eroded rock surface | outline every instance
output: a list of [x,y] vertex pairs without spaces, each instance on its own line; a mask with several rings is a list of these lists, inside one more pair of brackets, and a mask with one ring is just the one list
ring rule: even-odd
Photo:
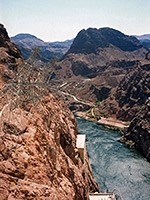
[[40,111],[38,111],[32,107],[30,112],[20,109],[15,110],[13,115],[14,119],[3,119],[5,124],[3,128],[2,135],[0,139],[0,172],[1,190],[4,192],[8,199],[12,197],[15,199],[62,199],[88,199],[88,192],[99,190],[93,179],[92,174],[88,172],[87,165],[84,166],[78,155],[78,151],[76,148],[76,137],[78,132],[74,116],[69,109],[51,94],[48,97],[44,97],[39,107]]

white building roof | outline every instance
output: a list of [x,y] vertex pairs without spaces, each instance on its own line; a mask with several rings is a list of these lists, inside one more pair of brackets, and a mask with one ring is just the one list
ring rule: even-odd
[[90,194],[89,197],[90,200],[116,200],[115,195],[114,194],[110,194],[106,193],[107,194],[103,193],[105,194],[101,193],[96,193],[94,194]]
[[76,147],[79,148],[84,148],[85,146],[86,135],[84,135],[78,134],[77,137]]

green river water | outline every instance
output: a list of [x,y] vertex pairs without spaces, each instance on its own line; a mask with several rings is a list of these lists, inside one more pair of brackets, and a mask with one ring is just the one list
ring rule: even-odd
[[134,150],[129,148],[125,145],[117,141],[121,136],[119,132],[112,131],[104,128],[103,126],[99,125],[95,122],[91,122],[77,117],[77,122],[80,133],[86,135],[86,147],[89,154],[89,157],[92,168],[93,169],[94,177],[99,186],[101,192],[112,192],[114,188],[120,191],[124,200],[150,200],[150,163],[137,152]]

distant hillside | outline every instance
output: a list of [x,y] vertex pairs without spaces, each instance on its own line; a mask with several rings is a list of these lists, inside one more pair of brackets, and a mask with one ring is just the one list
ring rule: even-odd
[[139,36],[137,35],[134,36],[139,40],[150,40],[150,34],[146,34],[142,35]]
[[29,34],[27,34],[21,33],[23,34],[19,34],[13,37],[11,37],[11,39],[20,49],[24,58],[27,59],[28,59],[32,52],[32,49],[37,47],[40,48],[40,57],[39,59],[44,62],[48,62],[51,59],[57,57],[55,56],[61,57],[67,52],[71,45],[73,41],[74,40],[67,40],[63,42],[45,42],[42,40],[33,35]]
[[142,44],[145,48],[150,49],[150,34],[146,34],[139,36],[135,36]]
[[11,37],[11,39],[16,45],[18,44],[23,46],[24,47],[29,48],[33,48],[39,46],[44,46],[46,45],[43,40],[40,39],[33,35],[29,34],[25,34],[21,33],[23,34],[19,34],[13,37]]

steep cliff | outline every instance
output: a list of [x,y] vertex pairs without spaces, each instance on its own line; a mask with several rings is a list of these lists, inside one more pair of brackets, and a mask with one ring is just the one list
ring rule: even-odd
[[[2,90],[7,83],[11,83],[13,77],[21,66],[19,65],[23,61],[20,52],[14,44],[10,42],[6,29],[1,24],[0,29],[1,48],[0,46],[1,71],[0,76],[1,90],[0,98],[1,96],[0,121],[1,125],[0,130],[0,199],[47,199],[51,200],[58,199],[72,199],[77,200],[88,199],[88,193],[92,191],[98,191],[98,187],[93,178],[89,165],[88,157],[86,157],[86,163],[82,162],[79,156],[78,150],[76,147],[76,139],[78,131],[74,116],[67,107],[52,94],[50,90],[46,90],[47,94],[39,99],[38,108],[32,105],[30,101],[17,105],[12,109],[9,103],[3,97]],[[24,87],[21,82],[20,87]],[[8,62],[11,57],[11,62]]]
[[74,116],[69,109],[51,94],[42,99],[41,103],[38,111],[32,107],[29,106],[31,112],[21,109],[16,108],[8,118],[3,117],[4,126],[1,133],[0,144],[0,183],[1,187],[0,194],[1,199],[13,198],[16,199],[40,199],[44,198],[53,200],[54,199],[88,199],[88,192],[99,190],[93,179],[92,174],[88,172],[88,166],[83,164],[78,155],[78,151],[76,148],[76,137],[78,132]]
[[[0,93],[2,88],[2,87],[12,79],[17,71],[17,67],[18,68],[22,65],[23,61],[23,59],[20,51],[15,44],[11,42],[7,32],[3,25],[1,23],[0,26]],[[2,109],[2,104],[4,99],[0,95],[0,109]]]
[[138,113],[135,116],[131,122],[131,123],[128,129],[124,131],[124,135],[122,136],[121,141],[126,143],[128,145],[133,147],[138,151],[145,157],[150,161],[150,98],[142,107]]
[[128,121],[131,121],[132,119],[145,103],[150,96],[150,62],[149,57],[150,53],[148,52],[145,57],[145,58],[135,64],[133,64],[133,67],[127,71],[126,75],[124,77],[120,82],[118,86],[111,91],[111,93],[107,99],[100,103],[100,105],[101,109],[105,112],[112,113],[110,114],[116,113],[117,118]]

